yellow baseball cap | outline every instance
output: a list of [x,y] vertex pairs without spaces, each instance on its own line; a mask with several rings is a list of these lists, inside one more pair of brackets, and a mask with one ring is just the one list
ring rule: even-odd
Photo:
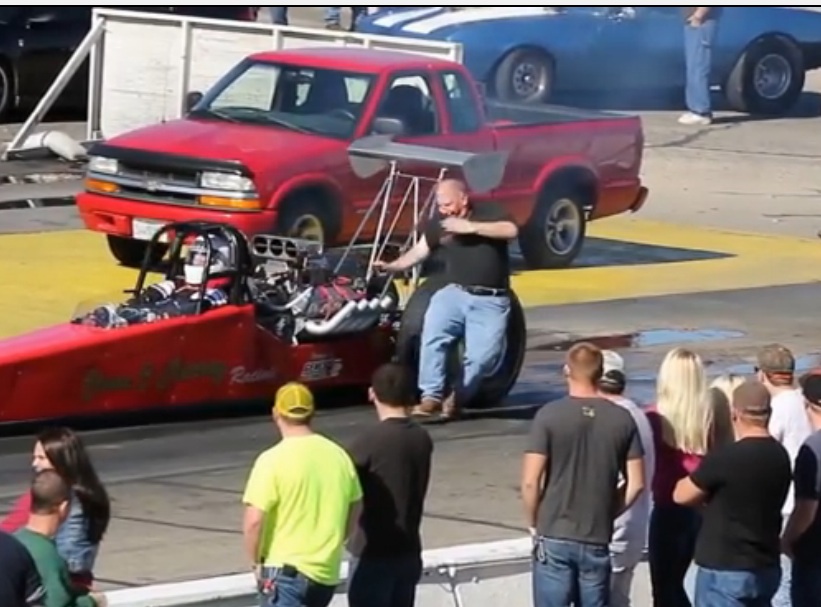
[[291,382],[281,387],[276,394],[274,406],[274,410],[280,415],[286,418],[299,421],[310,418],[314,414],[315,408],[314,398],[308,387],[303,384],[295,382]]

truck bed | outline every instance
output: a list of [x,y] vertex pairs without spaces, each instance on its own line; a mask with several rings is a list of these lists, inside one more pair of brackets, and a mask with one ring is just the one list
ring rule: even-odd
[[531,125],[562,124],[576,122],[583,122],[628,119],[633,119],[633,115],[595,110],[591,110],[555,105],[541,105],[537,106],[488,100],[486,104],[486,113],[489,121],[496,127]]

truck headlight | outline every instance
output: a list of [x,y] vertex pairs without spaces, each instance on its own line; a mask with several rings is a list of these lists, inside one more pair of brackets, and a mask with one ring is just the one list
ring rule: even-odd
[[89,171],[100,173],[116,175],[119,171],[118,161],[114,159],[98,156],[90,156],[88,163],[88,167]]
[[205,189],[238,192],[253,192],[255,189],[253,181],[250,179],[239,175],[217,172],[202,172],[200,179],[200,186]]

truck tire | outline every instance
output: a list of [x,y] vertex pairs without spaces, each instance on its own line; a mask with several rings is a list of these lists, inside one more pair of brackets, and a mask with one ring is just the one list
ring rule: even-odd
[[[109,249],[112,255],[119,263],[125,267],[138,269],[142,267],[144,259],[149,243],[147,242],[119,236],[107,235],[107,240]],[[167,245],[157,245],[153,252],[150,262],[151,267],[155,266],[161,262],[168,249]]]
[[[511,307],[505,351],[493,373],[484,380],[478,394],[466,407],[470,409],[484,409],[495,406],[503,402],[517,381],[524,361],[526,342],[526,328],[524,311],[516,294],[511,294]],[[400,328],[396,342],[396,360],[412,369],[413,373],[418,377],[420,343],[425,315],[432,296],[446,284],[440,277],[435,277],[423,283],[412,295],[403,313]],[[462,367],[461,344],[456,344],[448,364],[450,377],[456,377]]]
[[554,79],[554,63],[552,58],[544,52],[534,49],[519,49],[511,52],[502,60],[496,69],[494,80],[494,90],[496,98],[502,101],[532,104],[540,104],[548,102],[552,94]]
[[341,226],[341,221],[333,211],[333,202],[301,194],[286,200],[279,215],[276,230],[281,235],[293,238],[301,238],[321,242],[327,246],[335,246]]
[[527,267],[534,269],[556,269],[569,267],[581,251],[585,240],[587,224],[585,205],[580,189],[569,183],[559,183],[547,187],[540,196],[533,214],[520,231],[519,245]]
[[13,74],[7,62],[0,56],[0,119],[6,118],[13,108],[15,96],[14,89],[14,81]]
[[725,93],[728,103],[734,110],[751,114],[770,115],[781,115],[786,113],[796,104],[803,90],[806,76],[802,54],[792,41],[783,38],[772,36],[754,42],[745,50],[732,70],[725,87]]

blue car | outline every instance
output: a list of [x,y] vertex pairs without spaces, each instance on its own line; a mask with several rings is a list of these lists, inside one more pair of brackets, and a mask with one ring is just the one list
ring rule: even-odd
[[[498,7],[457,9],[442,7],[388,9],[366,17],[357,28],[358,32],[462,43],[465,64],[478,81],[484,83],[489,93],[504,101],[543,103],[555,96],[565,94],[575,95],[619,91],[681,92],[684,87],[684,19],[680,7]],[[776,115],[785,113],[796,103],[804,87],[806,71],[821,67],[821,12],[778,7],[724,7],[713,53],[712,84],[723,91],[732,109],[747,113]]]

